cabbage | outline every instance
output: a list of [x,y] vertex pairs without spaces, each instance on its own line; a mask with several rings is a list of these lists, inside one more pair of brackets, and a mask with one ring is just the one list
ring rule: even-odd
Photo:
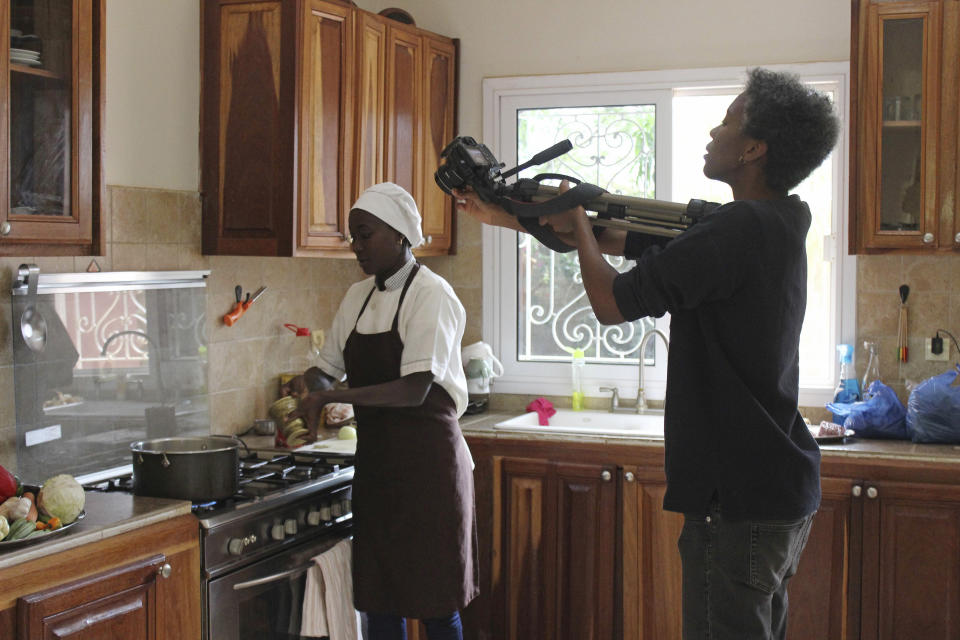
[[85,494],[83,488],[75,478],[66,474],[61,474],[49,478],[40,489],[37,501],[39,509],[50,516],[59,518],[62,525],[66,525],[77,519],[85,504]]

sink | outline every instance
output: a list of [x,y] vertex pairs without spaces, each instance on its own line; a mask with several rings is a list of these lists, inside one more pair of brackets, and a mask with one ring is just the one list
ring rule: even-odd
[[663,414],[612,413],[604,411],[576,411],[561,409],[549,419],[549,426],[540,426],[537,413],[526,413],[495,424],[495,430],[586,434],[646,437],[663,438]]

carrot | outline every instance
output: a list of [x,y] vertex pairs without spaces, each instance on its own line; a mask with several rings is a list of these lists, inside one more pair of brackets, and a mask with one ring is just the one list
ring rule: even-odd
[[36,529],[39,530],[43,530],[48,528],[48,524],[41,522],[43,521],[37,521],[36,524]]
[[36,523],[38,515],[38,511],[36,505],[36,500],[34,494],[31,492],[24,492],[22,497],[30,500],[30,508],[28,513],[26,519],[32,522]]
[[51,530],[60,528],[62,526],[59,518],[54,516],[49,519],[47,525]]

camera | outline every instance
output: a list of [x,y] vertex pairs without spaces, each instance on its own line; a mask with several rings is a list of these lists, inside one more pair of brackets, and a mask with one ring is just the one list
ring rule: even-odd
[[485,201],[493,201],[498,192],[498,186],[504,184],[501,170],[504,165],[498,161],[487,147],[468,136],[454,138],[441,152],[442,163],[435,173],[435,181],[444,192],[452,196],[452,190],[470,187]]

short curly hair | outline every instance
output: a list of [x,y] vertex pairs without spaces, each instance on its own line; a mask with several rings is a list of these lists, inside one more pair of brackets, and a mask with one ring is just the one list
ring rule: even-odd
[[744,92],[746,100],[742,130],[745,135],[767,143],[765,178],[768,186],[777,190],[788,191],[796,186],[821,164],[834,147],[838,138],[840,125],[832,103],[826,95],[804,85],[796,75],[755,68],[748,71],[748,81]]

